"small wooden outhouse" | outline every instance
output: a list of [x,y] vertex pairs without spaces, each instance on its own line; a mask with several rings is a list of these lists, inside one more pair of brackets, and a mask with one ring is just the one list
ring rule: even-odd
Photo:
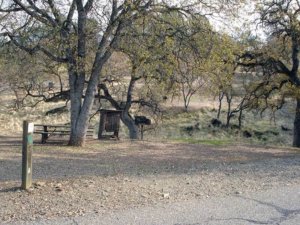
[[[102,109],[101,111],[100,109],[100,122],[99,126],[98,139],[113,138],[119,139],[119,135],[120,123],[121,115],[122,111],[120,110],[106,110]],[[104,132],[113,132],[113,134],[104,134]]]

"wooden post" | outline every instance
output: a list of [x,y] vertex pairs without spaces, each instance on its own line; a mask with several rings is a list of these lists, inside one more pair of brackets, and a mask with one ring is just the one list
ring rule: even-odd
[[99,131],[98,132],[98,139],[101,139],[102,137],[103,131],[104,133],[106,118],[106,113],[102,112],[101,111],[100,115]]
[[23,125],[23,136],[22,155],[22,184],[21,188],[26,190],[32,186],[32,158],[33,142],[33,138],[34,124],[24,120]]
[[44,133],[42,133],[42,138],[41,143],[44,144],[45,144],[49,136],[48,134],[48,130],[46,125],[44,125],[43,128]]

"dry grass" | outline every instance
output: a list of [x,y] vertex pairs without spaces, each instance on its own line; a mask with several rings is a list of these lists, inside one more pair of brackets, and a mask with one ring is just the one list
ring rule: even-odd
[[[28,99],[26,103],[27,106],[23,107],[18,110],[13,106],[15,101],[14,97],[11,93],[7,93],[0,95],[0,103],[1,101],[0,110],[0,135],[13,135],[17,134],[20,135],[22,131],[22,125],[24,120],[28,120],[37,124],[65,124],[70,122],[69,114],[67,113],[56,114],[50,115],[46,115],[46,112],[52,109],[64,106],[65,104],[64,102],[46,103],[42,102],[38,104],[34,107],[29,107],[36,101],[32,99]],[[96,118],[91,121],[94,125]]]
[[[276,124],[270,119],[270,115],[267,111],[261,118],[259,113],[251,112],[246,112],[243,129],[242,131],[224,129],[209,127],[211,119],[216,116],[217,101],[204,96],[199,97],[195,96],[192,100],[188,113],[183,112],[182,101],[179,99],[175,99],[171,102],[165,103],[165,112],[162,120],[155,129],[146,132],[144,136],[146,140],[175,140],[180,142],[219,145],[236,142],[254,144],[270,144],[284,146],[291,145],[292,139],[292,131],[285,132],[280,129],[282,125],[291,129],[293,122],[293,103],[287,104],[286,107],[276,113]],[[43,123],[64,124],[70,121],[68,113],[46,116],[45,114],[48,110],[65,105],[62,103],[39,103],[36,108],[29,107],[25,107],[19,110],[13,108],[14,99],[10,92],[5,95],[3,93],[0,97],[1,104],[0,109],[0,134],[5,135],[9,134],[13,135],[22,133],[22,120],[29,120],[38,123]],[[128,138],[128,132],[125,126],[122,124],[120,135],[122,139]],[[196,125],[196,123],[200,124],[199,129],[191,132],[186,132],[184,128]],[[243,133],[244,129],[254,134],[252,138],[244,138]],[[91,124],[97,129],[98,115],[91,120]],[[226,112],[223,110],[221,120],[225,121]],[[254,135],[260,132],[265,133],[258,137]],[[232,118],[232,123],[237,124],[236,118]],[[274,130],[278,135],[271,134]]]
[[44,113],[50,109],[64,105],[64,103],[49,103],[47,104],[43,103],[39,104],[35,107],[25,107],[18,110],[14,109],[14,97],[9,94],[4,95],[0,95],[0,99],[1,104],[0,109],[0,134],[12,134],[12,135],[16,134],[20,134],[22,130],[22,124],[24,120],[34,121],[36,123],[65,123],[69,121],[68,116],[66,115],[58,115],[46,116]]

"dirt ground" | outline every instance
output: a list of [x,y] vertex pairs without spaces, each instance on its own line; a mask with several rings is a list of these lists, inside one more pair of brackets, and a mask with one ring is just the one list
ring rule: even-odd
[[215,147],[190,144],[136,141],[105,141],[89,140],[85,148],[74,148],[53,144],[34,144],[33,175],[34,187],[27,191],[20,190],[21,176],[21,141],[16,137],[0,136],[0,222],[5,224],[14,221],[27,221],[64,216],[70,217],[94,213],[103,214],[112,210],[136,207],[143,205],[151,205],[216,196],[233,195],[276,187],[281,187],[300,183],[300,153],[292,148],[278,148],[236,145]]

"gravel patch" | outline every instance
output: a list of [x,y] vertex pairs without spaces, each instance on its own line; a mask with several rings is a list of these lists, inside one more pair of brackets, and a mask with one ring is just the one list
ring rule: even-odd
[[29,191],[19,190],[21,171],[21,146],[7,144],[2,140],[0,146],[0,221],[5,224],[15,221],[30,221],[34,220],[61,217],[75,217],[93,213],[104,214],[112,210],[126,209],[144,206],[220,196],[235,195],[278,187],[282,187],[300,183],[300,154],[294,149],[262,147],[240,146],[211,147],[200,145],[170,143],[136,142],[125,141],[117,142],[103,142],[91,141],[83,148],[71,148],[66,146],[50,145],[36,145],[34,149],[33,173],[34,185]]

